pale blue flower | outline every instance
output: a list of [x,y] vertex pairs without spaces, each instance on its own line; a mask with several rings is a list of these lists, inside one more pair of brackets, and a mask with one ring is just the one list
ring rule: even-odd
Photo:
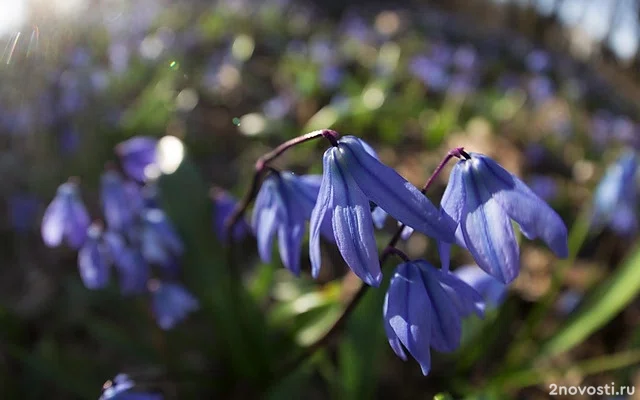
[[323,176],[318,199],[311,215],[310,234],[310,254],[313,276],[317,276],[321,266],[321,258],[319,240],[321,229],[327,218],[330,218],[337,246],[348,266],[366,283],[373,286],[379,286],[382,277],[373,230],[373,223],[369,201],[373,202],[394,218],[423,233],[440,240],[453,242],[455,225],[448,215],[439,212],[422,193],[393,170],[379,161],[369,153],[361,140],[352,136],[346,136],[339,140],[336,145],[325,152],[323,160]]

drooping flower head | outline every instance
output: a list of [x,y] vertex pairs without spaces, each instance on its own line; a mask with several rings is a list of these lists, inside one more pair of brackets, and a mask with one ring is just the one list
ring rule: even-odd
[[339,250],[347,264],[366,284],[378,286],[382,278],[373,229],[373,223],[369,202],[371,201],[394,218],[422,233],[446,242],[453,242],[455,225],[449,216],[439,212],[422,193],[388,166],[384,165],[369,153],[361,140],[352,136],[346,136],[337,141],[334,146],[326,151],[323,158],[323,176],[319,195],[311,217],[310,232],[310,254],[313,277],[317,276],[321,266],[319,235],[323,224],[327,219],[331,221],[334,236]]
[[[264,180],[256,199],[252,219],[252,226],[257,239],[259,254],[263,262],[270,262],[274,235],[278,235],[279,252],[284,266],[296,275],[300,273],[300,249],[304,232],[305,222],[310,218],[318,193],[320,185],[320,175],[307,175],[299,176],[289,172],[273,172]],[[325,222],[324,232],[329,235],[328,227]]]
[[89,227],[87,231],[87,238],[83,245],[78,252],[78,265],[81,278],[85,286],[89,289],[98,289],[103,288],[109,283],[109,259],[108,248],[103,241],[103,232],[102,225],[98,222],[94,222]]
[[119,374],[111,380],[107,381],[103,386],[103,392],[99,399],[100,400],[163,400],[164,397],[160,394],[137,392],[133,391],[135,384],[127,374]]
[[[216,187],[211,190],[211,197],[213,201],[213,226],[215,234],[221,242],[226,242],[227,238],[226,226],[225,223],[234,210],[237,205],[237,201],[227,192],[222,189]],[[231,234],[233,241],[240,241],[246,237],[250,231],[250,228],[245,219],[242,219],[236,223]]]
[[135,198],[140,196],[135,185],[130,186],[124,181],[118,172],[112,169],[109,169],[103,173],[101,180],[101,201],[105,219],[108,227],[113,230],[120,231],[128,227],[132,222],[138,211],[140,200]]
[[146,182],[149,177],[149,168],[155,164],[157,159],[157,148],[158,140],[154,138],[141,136],[135,137],[120,143],[116,147],[116,152],[120,158],[122,168],[129,177],[139,182]]
[[56,195],[45,211],[41,226],[41,233],[45,244],[49,247],[56,247],[60,245],[64,239],[71,248],[78,249],[82,245],[85,239],[87,230],[90,224],[90,217],[80,197],[78,184],[71,180],[59,186]]
[[141,252],[145,260],[149,263],[157,265],[166,268],[171,268],[182,254],[184,250],[182,241],[170,221],[161,209],[145,209],[142,214],[142,226],[140,235],[141,247]]
[[200,307],[197,299],[182,286],[180,284],[167,282],[161,282],[157,280],[153,280],[149,282],[149,289],[152,295],[152,307],[158,326],[165,330],[171,329],[178,323],[185,319],[189,313],[195,311]]
[[474,265],[466,265],[458,268],[452,273],[458,277],[458,278],[476,290],[484,300],[478,307],[483,310],[484,310],[486,306],[494,308],[502,304],[507,294],[507,286],[497,280],[493,277]]
[[453,352],[460,346],[462,326],[462,318],[472,313],[482,316],[482,312],[478,309],[477,304],[482,302],[480,295],[472,288],[452,274],[435,268],[422,259],[399,264],[392,278],[384,301],[383,312],[384,325],[390,346],[399,357],[406,361],[407,357],[404,348],[418,361],[425,376],[429,373],[431,365],[430,348],[443,352]]
[[[566,257],[568,253],[567,228],[559,215],[519,179],[504,169],[494,161],[484,155],[475,153],[464,153],[465,157],[453,167],[441,204],[442,210],[459,223],[456,233],[456,243],[469,250],[480,268],[505,284],[514,280],[519,273],[520,265],[518,244],[511,223],[512,219],[518,224],[522,233],[529,239],[541,238],[558,257]],[[444,268],[449,269],[449,244],[440,243],[439,248]]]
[[593,225],[598,226],[609,225],[616,233],[627,234],[636,231],[638,222],[636,212],[638,201],[636,180],[638,168],[638,156],[631,149],[622,154],[618,160],[608,168],[604,176],[596,188],[594,196]]

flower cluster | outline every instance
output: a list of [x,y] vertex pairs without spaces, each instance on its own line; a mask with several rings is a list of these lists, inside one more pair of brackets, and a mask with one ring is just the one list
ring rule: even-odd
[[[462,148],[451,150],[422,192],[378,159],[372,148],[362,140],[353,136],[338,137],[336,132],[325,130],[315,136],[328,138],[332,146],[324,153],[322,177],[314,175],[299,176],[269,168],[269,174],[264,180],[255,200],[252,226],[258,242],[259,254],[264,261],[270,260],[273,239],[277,231],[281,258],[284,265],[296,275],[300,274],[300,254],[305,222],[310,221],[309,252],[312,276],[317,277],[322,264],[320,245],[320,236],[334,243],[350,269],[368,285],[378,287],[383,279],[381,264],[389,253],[395,253],[406,259],[394,271],[386,296],[383,313],[385,326],[390,345],[399,357],[406,359],[405,349],[419,362],[425,376],[430,370],[430,347],[443,352],[453,351],[459,346],[461,338],[461,319],[472,313],[482,316],[487,304],[495,307],[503,300],[506,286],[517,277],[520,269],[519,249],[512,223],[516,222],[525,237],[544,241],[559,258],[568,256],[567,230],[560,216],[518,178],[485,155],[465,152]],[[439,270],[424,260],[410,260],[394,246],[401,234],[404,238],[416,231],[437,240],[443,267]],[[450,158],[459,158],[452,171],[439,209],[423,193]],[[378,256],[374,227],[380,225],[388,215],[399,221],[400,229],[382,256]],[[466,267],[454,272],[449,271],[451,244],[456,244],[470,252],[479,267]]]
[[[46,209],[41,226],[42,237],[47,246],[56,247],[65,242],[69,247],[78,251],[78,268],[84,285],[90,289],[102,289],[109,284],[112,267],[116,270],[122,295],[152,294],[152,309],[158,324],[163,329],[170,329],[190,312],[198,309],[198,302],[188,291],[175,281],[178,276],[179,259],[185,249],[171,222],[160,206],[154,184],[146,178],[155,167],[156,139],[137,137],[117,145],[123,172],[131,179],[126,179],[114,166],[108,165],[100,180],[100,198],[104,221],[91,222],[89,214],[81,198],[78,180],[73,178],[59,187],[55,197]],[[158,278],[152,277],[152,265],[158,274]]]

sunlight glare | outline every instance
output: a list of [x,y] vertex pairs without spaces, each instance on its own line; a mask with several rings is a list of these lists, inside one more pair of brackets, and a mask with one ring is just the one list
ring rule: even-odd
[[25,21],[26,17],[27,0],[0,0],[0,37],[9,33],[14,33],[14,31],[19,29]]

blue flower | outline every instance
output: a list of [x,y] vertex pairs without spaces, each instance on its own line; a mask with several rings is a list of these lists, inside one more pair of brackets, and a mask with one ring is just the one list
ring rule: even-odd
[[480,295],[472,288],[450,273],[439,270],[422,260],[418,260],[400,264],[393,275],[384,301],[383,312],[384,325],[390,346],[399,357],[406,361],[405,349],[418,361],[425,376],[429,373],[431,364],[430,347],[441,352],[452,352],[458,348],[461,340],[462,318],[473,312],[482,316],[475,304],[482,302]]
[[616,232],[620,234],[628,234],[637,230],[637,222],[636,209],[638,202],[636,178],[638,169],[638,157],[633,151],[629,150],[622,154],[618,160],[608,168],[604,176],[596,188],[594,196],[593,225],[597,226],[608,225]]
[[120,158],[122,167],[126,174],[133,179],[139,182],[146,182],[149,178],[150,169],[156,162],[156,155],[157,139],[149,137],[135,137],[120,143],[116,147],[116,152]]
[[475,265],[466,265],[458,268],[452,273],[458,277],[458,278],[476,290],[485,301],[477,305],[481,310],[485,310],[485,305],[491,307],[497,307],[501,305],[505,298],[507,293],[507,286],[500,282],[490,275],[489,275]]
[[103,230],[101,224],[94,222],[89,227],[87,233],[87,238],[78,253],[78,265],[82,281],[87,289],[98,289],[103,288],[109,283],[109,259],[108,248],[103,242]]
[[195,311],[199,308],[199,304],[196,298],[192,295],[182,286],[176,283],[161,282],[156,280],[149,282],[149,287],[152,294],[152,307],[158,325],[164,330],[172,329],[175,325],[185,319],[189,313]]
[[[518,244],[512,227],[511,218],[517,223],[527,239],[541,238],[558,257],[566,257],[568,253],[567,228],[556,212],[552,209],[519,179],[486,156],[470,152],[469,159],[461,159],[453,168],[441,204],[442,210],[459,223],[456,233],[457,244],[469,250],[480,268],[505,284],[514,280],[519,272],[520,265]],[[439,243],[439,251],[445,270],[449,265],[449,243]]]
[[148,209],[143,212],[142,219],[143,220],[140,241],[141,239],[141,251],[144,258],[148,263],[155,264],[162,267],[169,268],[173,267],[177,258],[182,255],[184,248],[181,240],[170,221],[162,210],[158,209]]
[[[211,190],[211,197],[213,201],[213,225],[214,231],[218,238],[222,242],[226,242],[227,238],[226,223],[227,220],[231,215],[237,205],[237,201],[227,192],[222,189],[216,187]],[[234,241],[240,241],[244,239],[250,231],[250,228],[245,219],[241,219],[234,226],[231,236]]]
[[326,218],[330,218],[337,246],[348,266],[366,283],[373,286],[379,286],[382,277],[373,228],[373,224],[369,201],[373,202],[394,218],[429,236],[448,242],[454,242],[455,223],[445,214],[440,213],[422,193],[393,170],[370,155],[359,138],[347,136],[339,140],[336,145],[325,152],[323,160],[323,176],[319,195],[311,217],[310,232],[310,254],[313,277],[317,276],[321,266],[321,258],[319,242],[319,233]]
[[136,201],[132,198],[131,187],[127,187],[119,174],[115,171],[111,170],[106,170],[101,177],[101,200],[104,214],[107,225],[110,229],[119,231],[124,229],[129,226],[138,210],[136,208]]
[[56,247],[60,245],[64,238],[70,247],[77,249],[82,245],[85,239],[87,230],[90,224],[90,217],[80,197],[78,186],[75,182],[70,181],[61,185],[58,189],[55,197],[46,209],[41,226],[41,233],[45,244],[49,247]]
[[110,256],[110,260],[114,265],[118,273],[121,291],[124,295],[145,293],[146,286],[151,274],[150,268],[147,262],[142,255],[139,249],[127,246],[124,240],[120,234],[109,231],[103,235],[105,245]]
[[163,400],[163,396],[159,394],[136,392],[132,392],[132,390],[135,386],[134,382],[125,374],[118,374],[114,379],[106,382],[103,386],[103,392],[99,399],[100,400]]
[[[298,176],[290,172],[273,172],[264,180],[256,199],[252,219],[252,226],[257,239],[259,254],[263,262],[270,262],[271,258],[273,238],[277,231],[280,256],[285,267],[297,276],[300,271],[300,250],[306,221],[310,218],[318,193],[320,185],[320,175],[308,175]],[[330,226],[325,222],[322,229],[327,237],[331,236]]]

